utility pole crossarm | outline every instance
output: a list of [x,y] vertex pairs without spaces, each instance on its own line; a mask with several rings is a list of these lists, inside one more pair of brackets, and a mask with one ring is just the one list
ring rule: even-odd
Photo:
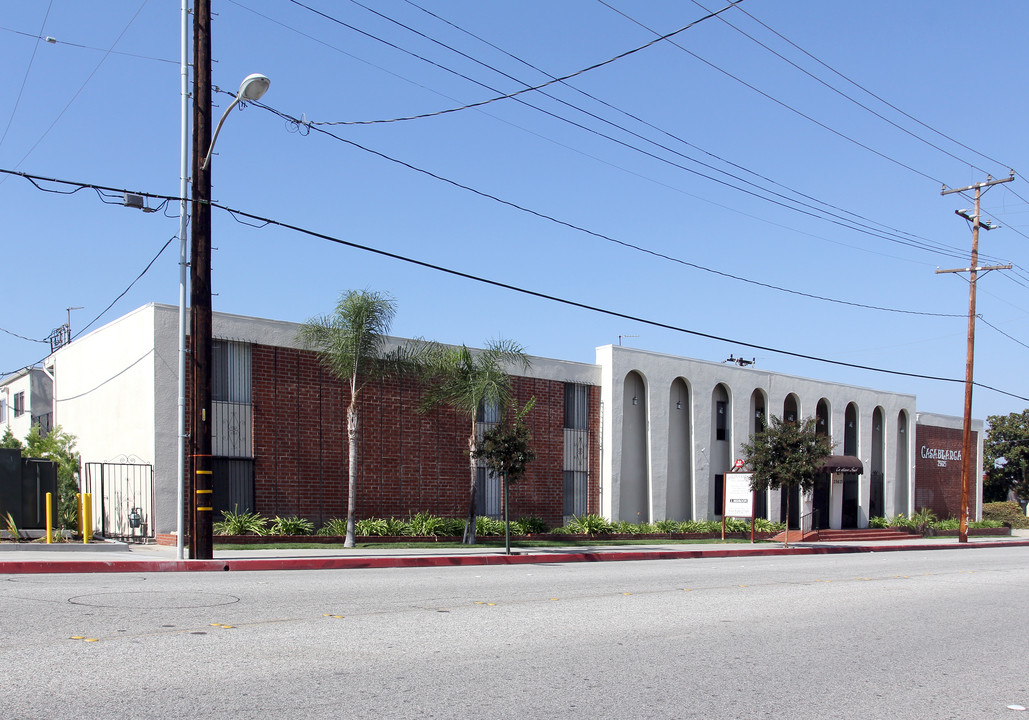
[[983,272],[997,270],[1012,269],[1013,265],[1009,264],[1004,265],[990,266],[980,266],[972,268],[943,269],[937,268],[934,274],[974,272]]

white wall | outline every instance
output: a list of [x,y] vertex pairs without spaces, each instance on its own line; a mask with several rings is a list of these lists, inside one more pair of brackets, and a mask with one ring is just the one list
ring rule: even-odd
[[[712,394],[720,383],[728,388],[731,417],[728,438],[732,461],[740,456],[740,445],[750,438],[751,397],[755,389],[761,389],[767,397],[766,415],[782,416],[784,402],[788,394],[797,394],[800,418],[814,417],[817,402],[824,397],[830,404],[831,437],[843,452],[844,415],[848,402],[858,405],[858,454],[867,470],[860,478],[859,526],[867,525],[872,442],[871,422],[875,407],[882,407],[886,423],[884,464],[887,512],[891,513],[896,456],[895,425],[899,412],[905,409],[910,419],[915,417],[915,396],[785,375],[752,368],[687,359],[620,346],[609,345],[597,348],[597,362],[602,368],[604,408],[602,435],[605,449],[602,480],[605,515],[612,519],[637,520],[621,516],[618,504],[620,485],[622,418],[624,414],[622,383],[633,370],[645,378],[650,475],[651,521],[664,519],[669,447],[671,405],[668,401],[670,389],[677,378],[685,381],[689,388],[688,409],[692,431],[693,493],[693,519],[705,519],[718,514],[713,505],[712,476],[723,468],[713,466]],[[909,429],[910,478],[914,476],[913,427]],[[770,502],[776,508],[777,495],[773,492]]]

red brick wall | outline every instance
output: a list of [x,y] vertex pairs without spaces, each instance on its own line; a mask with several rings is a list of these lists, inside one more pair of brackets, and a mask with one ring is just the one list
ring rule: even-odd
[[[925,508],[931,509],[939,519],[959,517],[961,502],[961,462],[959,458],[962,451],[962,430],[929,425],[917,424],[916,430],[915,497],[915,511]],[[973,468],[972,483],[969,490],[970,516],[974,518],[975,506],[975,472]],[[973,453],[978,443],[977,433],[972,432]],[[947,454],[939,458],[941,452]],[[975,463],[975,456],[970,459]]]
[[[350,399],[349,387],[324,372],[314,352],[253,344],[252,365],[256,510],[266,516],[302,515],[319,523],[346,515],[347,470],[346,409]],[[466,514],[471,480],[467,453],[470,419],[446,408],[419,415],[420,387],[409,379],[368,383],[359,394],[360,435],[356,500],[358,517],[404,517],[422,511],[461,518]],[[536,514],[553,526],[561,525],[563,508],[563,447],[564,383],[516,376],[513,381],[519,407],[534,395],[538,404],[527,419],[537,457],[522,480],[511,489],[511,518]],[[589,511],[599,511],[599,388],[593,386],[590,397],[591,425],[591,474]]]

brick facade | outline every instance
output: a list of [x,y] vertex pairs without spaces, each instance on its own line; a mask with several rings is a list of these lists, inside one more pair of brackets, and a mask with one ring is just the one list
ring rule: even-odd
[[[932,510],[939,519],[960,517],[962,477],[961,476],[962,430],[931,425],[918,424],[916,428],[915,499],[914,507],[916,511],[925,508]],[[976,500],[975,496],[976,478],[972,477],[969,501],[969,517],[975,518]],[[972,432],[973,449],[978,446],[978,433]]]
[[[252,385],[255,509],[265,516],[301,515],[317,523],[346,516],[348,456],[346,446],[346,409],[350,399],[349,387],[326,373],[313,352],[254,344],[252,348]],[[470,419],[444,407],[423,415],[417,412],[421,394],[418,384],[409,379],[371,382],[362,389],[359,403],[360,438],[358,458],[357,517],[404,517],[422,511],[459,518],[466,514],[471,480],[467,453]],[[519,406],[535,395],[538,404],[526,419],[532,433],[536,459],[529,467],[526,477],[511,489],[511,518],[536,514],[553,527],[562,524],[563,502],[564,382],[515,376],[514,389]],[[589,511],[599,512],[599,387],[590,387],[590,456]]]

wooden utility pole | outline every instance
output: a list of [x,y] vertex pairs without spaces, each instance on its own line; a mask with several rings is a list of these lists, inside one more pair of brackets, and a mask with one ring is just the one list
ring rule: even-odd
[[1006,179],[994,179],[988,175],[986,181],[963,188],[949,190],[945,185],[941,191],[941,195],[974,191],[974,208],[972,216],[967,215],[967,210],[959,210],[954,212],[972,223],[971,267],[945,270],[937,269],[936,274],[969,272],[970,278],[967,347],[961,465],[962,487],[959,526],[959,543],[967,543],[969,498],[969,493],[972,482],[973,456],[971,427],[974,345],[976,310],[976,287],[979,272],[1002,269],[1010,269],[1012,265],[978,266],[978,241],[980,228],[990,230],[995,227],[988,222],[984,223],[980,220],[981,197],[983,190],[995,185],[1012,181],[1015,177],[1013,172]]
[[211,364],[212,342],[211,275],[211,217],[210,208],[211,183],[209,167],[203,167],[206,153],[211,143],[211,81],[210,0],[195,0],[193,34],[194,77],[193,88],[193,103],[192,232],[190,276],[191,296],[192,422],[191,426],[193,481],[192,525],[190,559],[213,559],[213,489],[211,415]]

